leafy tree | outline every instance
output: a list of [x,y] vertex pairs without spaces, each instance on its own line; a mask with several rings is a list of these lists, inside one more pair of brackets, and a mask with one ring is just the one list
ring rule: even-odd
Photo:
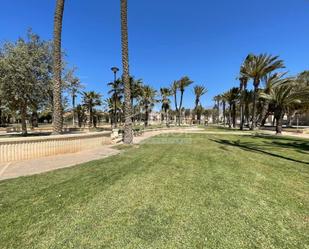
[[63,119],[62,114],[63,110],[62,103],[62,63],[61,44],[62,24],[63,14],[64,10],[65,0],[56,0],[56,7],[54,17],[54,48],[53,50],[54,66],[53,70],[54,76],[53,84],[54,82],[53,93],[53,134],[62,134]]
[[6,101],[8,106],[11,111],[18,111],[20,116],[22,127],[22,134],[27,135],[27,127],[26,120],[28,116],[28,111],[32,111],[33,113],[37,113],[37,111],[48,103],[48,90],[51,83],[52,67],[52,62],[51,43],[41,40],[39,36],[29,31],[27,35],[27,39],[20,38],[14,43],[9,42],[5,43],[1,50],[0,65],[0,83],[2,98],[1,99]]

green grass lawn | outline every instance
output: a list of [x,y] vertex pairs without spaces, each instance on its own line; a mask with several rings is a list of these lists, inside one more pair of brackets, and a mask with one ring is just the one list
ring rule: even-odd
[[23,248],[88,248],[164,248],[211,248],[242,249],[255,248],[302,249],[309,248],[309,144],[308,140],[280,137],[258,137],[225,135],[177,134],[163,135],[147,140],[143,145],[131,147],[121,145],[122,154],[74,167],[34,176],[21,178],[0,182],[0,248]]

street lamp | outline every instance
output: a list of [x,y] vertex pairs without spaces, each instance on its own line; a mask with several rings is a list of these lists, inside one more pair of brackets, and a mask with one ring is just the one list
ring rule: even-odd
[[116,67],[112,67],[111,69],[114,74],[114,82],[116,82],[116,75],[119,70],[120,69]]

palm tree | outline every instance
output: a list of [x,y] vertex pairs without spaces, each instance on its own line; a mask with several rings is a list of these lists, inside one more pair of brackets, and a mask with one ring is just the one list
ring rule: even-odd
[[252,119],[251,130],[254,130],[256,127],[256,121],[257,123],[256,116],[256,103],[258,98],[260,81],[261,81],[262,77],[263,77],[269,73],[277,69],[284,68],[284,64],[283,61],[278,59],[280,57],[265,54],[261,54],[259,55],[250,55],[246,58],[248,58],[247,66],[245,69],[244,75],[249,78],[253,79],[254,91],[253,105],[252,114]]
[[225,97],[227,101],[229,104],[229,126],[231,129],[232,123],[234,128],[236,127],[236,104],[239,98],[239,88],[235,87],[234,87],[229,90],[229,91],[225,93]]
[[88,113],[88,128],[93,127],[94,121],[93,119],[94,107],[102,105],[101,97],[103,97],[100,94],[93,91],[89,91],[91,92],[83,92],[83,105],[87,111]]
[[220,95],[221,97],[222,110],[223,114],[223,124],[225,128],[226,122],[226,103],[227,101],[226,94],[222,94]]
[[193,82],[189,77],[185,76],[183,77],[178,81],[178,85],[180,92],[181,96],[180,94],[180,102],[178,110],[178,124],[180,127],[181,123],[181,112],[183,101],[183,97],[186,86],[187,87],[193,83]]
[[171,92],[174,97],[175,110],[177,114],[178,112],[178,103],[177,96],[177,92],[179,88],[179,82],[177,81],[173,81],[173,82],[170,87]]
[[124,92],[124,110],[125,122],[123,142],[126,144],[132,144],[133,142],[132,120],[132,116],[131,95],[130,81],[129,66],[128,40],[128,36],[127,13],[127,0],[121,0],[121,35],[122,57],[123,72]]
[[169,98],[172,94],[171,90],[168,88],[161,88],[160,91],[162,99],[161,101],[162,103],[162,110],[164,110],[165,116],[166,126],[169,127],[169,119],[168,112],[170,108],[170,104],[171,102]]
[[217,120],[218,125],[219,124],[220,114],[220,107],[221,95],[216,95],[215,97],[214,95],[213,101],[215,102],[215,106],[217,109],[217,118],[216,116]]
[[73,127],[75,127],[76,123],[76,103],[76,99],[77,95],[84,86],[83,86],[78,78],[73,75],[74,73],[74,69],[72,70],[70,70],[66,76],[66,82],[65,80],[66,86],[66,87],[72,99],[72,119]]
[[157,101],[156,98],[156,94],[157,94],[155,89],[148,85],[144,85],[146,86],[143,86],[142,96],[141,103],[143,106],[145,110],[145,121],[144,123],[146,127],[148,126],[149,114],[149,113],[151,110],[151,109]]
[[111,119],[111,123],[112,125],[116,123],[116,124],[118,123],[118,119],[121,115],[122,109],[123,109],[122,96],[117,96],[116,100],[114,96],[110,98],[109,98],[106,100],[105,101],[107,105],[109,114],[112,118]]
[[123,82],[119,79],[118,80],[108,83],[108,86],[111,87],[111,90],[107,93],[112,95],[112,97],[111,98],[114,105],[112,115],[112,124],[113,128],[116,128],[117,126],[117,104],[122,97],[122,96],[124,92],[123,86]]
[[[283,76],[287,73],[275,73],[271,74],[271,73],[263,77],[262,81],[264,82],[265,86],[263,90],[263,91],[265,94],[269,94],[273,86],[281,83],[284,81]],[[269,107],[269,102],[271,102],[267,99],[262,99],[262,103],[261,112],[258,119],[257,126],[259,127],[264,125],[269,115],[268,111]]]
[[54,64],[53,68],[54,72],[53,87],[53,134],[62,134],[63,119],[62,114],[63,110],[62,105],[62,89],[61,74],[62,76],[61,44],[62,24],[64,8],[65,0],[56,0],[56,6],[54,18],[54,45],[53,52]]
[[137,101],[140,97],[142,93],[143,80],[141,79],[134,79],[134,77],[130,77],[130,81],[131,99],[132,117],[132,121],[135,122],[136,116],[137,115],[135,112],[136,106],[134,104],[134,100]]
[[244,108],[245,110],[244,103],[245,94],[246,92],[249,79],[249,78],[246,73],[249,68],[249,64],[252,57],[252,56],[250,53],[246,58],[241,66],[240,71],[239,82],[240,80],[240,130],[243,130],[244,126]]
[[282,134],[282,128],[283,118],[288,109],[290,105],[309,102],[309,87],[305,87],[300,89],[296,87],[295,83],[295,79],[291,78],[287,78],[285,79],[281,79],[276,82],[270,90],[268,94],[264,92],[260,94],[260,97],[269,100],[274,106],[275,110],[274,115],[276,122],[276,134]]
[[[201,96],[205,95],[208,91],[205,87],[201,85],[198,85],[194,87],[195,101],[195,113],[197,114],[198,112],[198,107],[200,103],[200,100]],[[197,115],[197,118],[199,125],[200,123],[200,115]]]

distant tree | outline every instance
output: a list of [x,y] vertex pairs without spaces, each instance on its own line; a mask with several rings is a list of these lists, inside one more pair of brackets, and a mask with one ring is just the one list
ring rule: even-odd
[[232,124],[235,129],[236,125],[236,106],[237,102],[239,99],[239,88],[235,87],[234,87],[229,90],[229,91],[225,93],[225,97],[227,101],[229,104],[229,127],[231,128]]
[[144,123],[147,128],[148,125],[149,117],[149,113],[150,113],[152,108],[157,101],[156,97],[157,93],[155,89],[148,85],[144,85],[146,86],[143,86],[142,96],[141,103],[143,105],[145,112],[145,118]]
[[198,123],[200,124],[201,111],[199,105],[200,107],[200,100],[201,96],[205,95],[207,92],[208,91],[204,86],[200,85],[196,85],[194,88],[195,100],[195,112],[197,116]]
[[76,119],[76,98],[78,93],[80,93],[81,89],[85,88],[84,87],[81,83],[79,78],[74,75],[76,68],[74,68],[69,70],[65,77],[65,87],[72,99],[72,122],[74,127],[76,123],[75,117]]
[[93,91],[89,91],[91,92],[83,92],[83,105],[88,113],[88,125],[89,127],[93,127],[94,125],[94,118],[93,120],[94,113],[94,109],[97,105],[98,106],[102,105],[101,96],[100,94]]
[[117,79],[116,81],[108,83],[108,85],[111,89],[108,93],[112,95],[111,100],[113,104],[113,108],[108,108],[114,112],[111,113],[112,119],[112,125],[115,129],[117,127],[118,119],[118,115],[119,107],[118,109],[119,103],[123,98],[124,90],[124,86],[122,81],[120,80],[122,79]]
[[165,116],[165,118],[166,126],[169,127],[169,118],[168,113],[170,109],[170,104],[171,102],[169,98],[172,94],[171,90],[168,88],[162,88],[160,89],[161,97],[161,102],[162,104],[161,109],[164,110]]
[[173,81],[170,87],[170,90],[172,94],[174,96],[174,100],[175,110],[177,114],[178,112],[178,103],[177,96],[177,92],[179,89],[179,82],[177,81]]
[[193,82],[189,77],[185,76],[181,78],[178,82],[179,89],[180,93],[180,102],[179,107],[178,120],[178,124],[180,127],[181,123],[181,112],[183,101],[183,97],[185,89],[193,83]]
[[215,102],[215,106],[214,108],[218,109],[216,110],[216,114],[217,114],[215,118],[217,119],[213,122],[215,122],[219,124],[220,118],[220,107],[221,95],[216,95],[215,97],[214,95],[213,101]]

